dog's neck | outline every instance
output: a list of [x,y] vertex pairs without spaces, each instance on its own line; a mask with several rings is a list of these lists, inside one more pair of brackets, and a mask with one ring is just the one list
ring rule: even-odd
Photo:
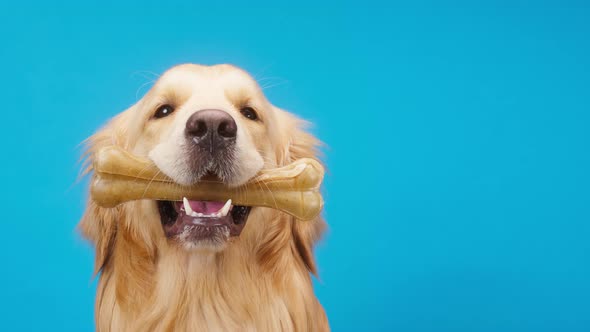
[[[273,255],[281,259],[269,266],[262,264],[253,245],[245,242],[233,243],[221,252],[190,252],[178,247],[170,247],[157,253],[157,260],[150,262],[143,257],[141,252],[133,252],[133,246],[126,246],[128,257],[115,257],[103,271],[98,290],[96,319],[98,330],[124,326],[130,331],[175,330],[198,330],[233,331],[237,330],[276,331],[322,330],[328,327],[324,312],[314,295],[309,271],[293,249],[294,244],[288,243]],[[144,271],[143,275],[133,276],[134,268]]]

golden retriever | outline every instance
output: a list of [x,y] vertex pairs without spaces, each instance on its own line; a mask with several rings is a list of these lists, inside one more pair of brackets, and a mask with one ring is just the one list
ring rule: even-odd
[[[194,211],[207,215],[220,209],[224,202],[189,201],[183,202],[142,200],[125,203],[113,208],[100,208],[90,198],[79,226],[82,233],[96,248],[95,270],[100,273],[95,306],[96,331],[328,331],[329,325],[323,309],[313,292],[311,276],[316,270],[312,249],[326,227],[321,217],[309,222],[298,221],[286,214],[273,209],[259,207],[233,206],[226,216],[205,218],[188,226],[186,204]],[[91,172],[92,159],[97,150],[108,145],[117,145],[137,155],[149,158],[168,176],[180,184],[191,184],[203,179],[214,178],[231,186],[243,184],[262,169],[282,166],[302,157],[317,158],[318,140],[302,129],[303,122],[291,114],[272,105],[265,97],[254,79],[242,70],[230,65],[207,66],[184,64],[166,71],[139,102],[115,117],[103,128],[86,141],[87,172]]]

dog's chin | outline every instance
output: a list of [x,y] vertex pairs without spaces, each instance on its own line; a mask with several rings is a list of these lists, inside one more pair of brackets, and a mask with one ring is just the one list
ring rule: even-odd
[[239,236],[247,221],[251,208],[247,206],[232,205],[230,201],[224,202],[202,201],[190,201],[185,199],[184,201],[157,201],[162,227],[167,238],[173,242],[188,250],[222,251],[233,237]]

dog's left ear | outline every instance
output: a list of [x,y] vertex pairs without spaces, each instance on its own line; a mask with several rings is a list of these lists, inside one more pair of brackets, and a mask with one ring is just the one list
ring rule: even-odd
[[275,142],[277,161],[278,166],[283,166],[301,158],[312,158],[318,160],[321,156],[320,148],[323,144],[311,134],[305,130],[309,127],[309,123],[281,109],[274,107],[277,125],[279,126],[273,129],[277,131],[271,135],[276,138]]
[[[321,153],[319,149],[322,145],[320,141],[306,130],[308,123],[281,109],[275,108],[276,122],[279,124],[277,133],[272,136],[276,137],[276,148],[277,164],[280,166],[286,165],[300,158],[312,158],[320,161]],[[310,221],[301,221],[291,217],[292,222],[293,244],[293,249],[301,259],[303,263],[311,273],[317,274],[316,266],[313,254],[313,248],[315,244],[320,238],[326,227],[325,221],[320,217]]]

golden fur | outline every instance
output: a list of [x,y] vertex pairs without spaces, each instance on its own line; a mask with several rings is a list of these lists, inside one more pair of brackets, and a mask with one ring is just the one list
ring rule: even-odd
[[[222,250],[215,252],[193,252],[169,242],[163,233],[155,203],[147,200],[125,203],[111,209],[101,208],[90,199],[79,227],[83,235],[93,243],[96,249],[95,269],[99,276],[95,309],[96,331],[328,331],[329,327],[324,311],[313,292],[311,275],[316,273],[312,249],[326,226],[321,217],[311,222],[302,222],[276,210],[264,208],[253,208],[243,232]],[[254,81],[242,71],[229,65],[212,66],[182,65],[174,68],[164,74],[142,100],[110,121],[105,127],[87,140],[87,163],[91,166],[94,153],[103,146],[116,144],[136,154],[145,155],[164,137],[170,122],[151,124],[147,120],[153,111],[154,102],[164,93],[170,93],[182,103],[188,103],[193,92],[203,88],[185,89],[202,80],[215,79],[225,91],[221,94],[207,94],[227,98],[218,102],[223,106],[235,103],[241,98],[257,104],[258,110],[264,118],[264,127],[254,128],[244,123],[264,161],[264,167],[277,167],[303,157],[317,157],[318,140],[301,129],[303,123],[292,115],[269,104]],[[176,83],[180,83],[185,90],[173,91]],[[208,100],[208,106],[216,102],[215,98]],[[86,172],[93,170],[88,166]]]

